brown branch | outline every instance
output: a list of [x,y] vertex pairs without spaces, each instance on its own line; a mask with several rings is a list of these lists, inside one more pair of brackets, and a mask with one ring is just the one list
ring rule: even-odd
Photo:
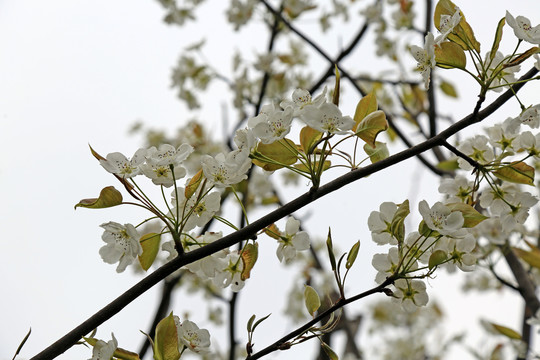
[[[258,231],[320,198],[340,189],[345,186],[429,150],[435,146],[441,146],[446,139],[467,127],[483,120],[499,108],[524,86],[524,82],[515,85],[501,95],[482,111],[478,111],[479,105],[472,113],[446,129],[439,134],[419,144],[373,164],[349,172],[322,186],[317,189],[313,189],[243,228],[203,247],[181,255],[157,269],[71,331],[32,358],[32,360],[47,360],[52,359],[66,351],[80,340],[84,336],[119,312],[125,307],[149,289],[183,266],[203,258],[254,236]],[[539,72],[534,68],[526,73],[520,80],[530,79]],[[536,311],[540,305],[536,305],[532,310]]]

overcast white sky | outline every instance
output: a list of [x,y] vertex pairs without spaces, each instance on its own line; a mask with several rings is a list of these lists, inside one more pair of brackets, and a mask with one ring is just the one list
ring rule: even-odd
[[[0,221],[2,232],[0,240],[0,283],[3,289],[0,304],[0,359],[11,359],[17,346],[31,326],[32,334],[21,354],[21,358],[31,357],[111,301],[139,279],[128,271],[118,276],[114,266],[104,265],[97,252],[102,245],[99,224],[109,221],[136,223],[144,214],[129,208],[116,208],[99,211],[73,210],[73,205],[81,199],[97,195],[104,186],[117,185],[89,154],[88,143],[103,154],[116,151],[131,155],[141,144],[140,139],[127,136],[127,130],[135,120],[141,119],[154,126],[172,130],[189,118],[170,86],[170,73],[183,47],[200,39],[205,32],[214,33],[224,24],[223,1],[209,1],[204,14],[206,23],[182,29],[167,26],[161,20],[165,13],[156,1],[102,0],[2,0],[0,4],[0,150],[3,155],[0,164]],[[343,197],[322,199],[308,209],[313,214],[307,228],[323,235],[329,225],[315,216],[320,209],[343,209],[343,214],[355,213],[355,219],[338,216],[332,220],[333,232],[347,250],[357,239],[363,239],[359,270],[353,291],[360,291],[373,285],[374,271],[370,269],[371,257],[377,250],[369,241],[366,216],[383,201],[400,201],[409,196],[412,204],[426,198],[431,204],[438,199],[433,177],[420,171],[421,167],[414,160],[347,188]],[[275,247],[261,244],[272,255],[261,259],[260,270],[254,270],[255,281],[249,281],[241,298],[245,310],[239,323],[239,340],[243,335],[244,324],[252,313],[262,316],[270,312],[276,315],[267,322],[270,330],[259,338],[258,345],[267,344],[291,327],[278,317],[282,309],[275,304],[286,300],[272,299],[261,308],[257,307],[267,296],[283,286],[274,276],[292,276],[280,268],[274,255]],[[464,11],[485,49],[491,45],[493,29],[507,9],[515,15],[530,14],[533,24],[540,23],[540,2],[532,1],[455,1]],[[98,335],[107,339],[113,330],[122,348],[137,350],[142,339],[139,329],[146,330],[153,312],[158,289],[154,289],[138,299],[112,320],[100,327]],[[237,37],[224,35],[207,42],[209,55],[212,60],[230,57],[230,50],[244,46],[251,52],[262,46],[257,34],[251,34],[251,44],[240,43]],[[517,327],[510,316],[522,308],[513,296],[496,297],[496,306],[508,310],[491,313],[507,325]],[[206,107],[197,114],[211,126],[220,120],[220,102],[210,97]],[[455,294],[457,279],[441,276],[431,283],[430,296],[449,288]],[[487,307],[481,298],[470,295],[453,300],[457,309]],[[470,80],[462,87],[465,105],[453,109],[458,117],[469,112],[476,95],[465,92],[464,87],[475,88]],[[59,359],[81,359],[90,357],[91,351],[77,346]],[[278,358],[293,358],[315,345],[308,344]],[[194,311],[191,318],[204,327],[205,318]],[[376,185],[381,190],[368,197],[365,188]],[[344,104],[344,112],[352,115],[355,104]],[[537,103],[530,93],[524,97],[525,102]],[[463,317],[455,323],[469,327]],[[176,298],[177,303],[190,303],[183,298]],[[357,304],[352,309],[360,310],[363,305]],[[508,111],[517,111],[514,103]]]

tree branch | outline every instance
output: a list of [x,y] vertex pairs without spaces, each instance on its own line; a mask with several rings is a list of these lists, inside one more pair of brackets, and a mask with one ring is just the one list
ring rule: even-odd
[[[152,287],[183,266],[203,258],[216,252],[227,248],[239,242],[252,237],[259,231],[269,225],[311,203],[318,199],[362,178],[366,177],[424,152],[436,146],[442,145],[446,139],[467,127],[483,120],[499,108],[523,87],[525,83],[519,83],[510,88],[483,110],[479,111],[479,106],[476,107],[474,112],[449,127],[437,135],[419,144],[373,164],[349,172],[322,186],[317,189],[313,189],[243,228],[203,247],[181,255],[157,269],[71,331],[32,358],[32,360],[50,360],[63,353],[75,344],[84,336],[119,312],[126,306]],[[533,67],[520,80],[530,79],[539,72]],[[540,302],[530,309],[535,311],[540,307]]]

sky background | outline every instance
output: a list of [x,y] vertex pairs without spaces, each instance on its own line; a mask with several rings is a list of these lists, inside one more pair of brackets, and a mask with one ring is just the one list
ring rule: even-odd
[[[164,11],[156,1],[52,0],[46,2],[31,0],[2,0],[0,4],[0,150],[3,155],[0,161],[0,221],[2,233],[0,240],[0,283],[2,287],[0,302],[0,359],[11,359],[18,345],[31,326],[32,334],[21,353],[20,359],[32,357],[115,298],[141,278],[130,271],[117,275],[114,266],[103,264],[97,252],[102,245],[100,224],[110,221],[137,223],[145,214],[138,210],[124,207],[96,211],[72,208],[80,199],[96,196],[103,187],[116,184],[89,153],[88,143],[102,154],[119,151],[130,157],[142,143],[141,138],[128,135],[128,129],[138,120],[171,132],[191,118],[170,87],[170,74],[183,48],[207,35],[207,58],[228,71],[231,51],[237,49],[252,53],[265,47],[256,26],[240,34],[231,34],[224,17],[224,2],[209,0],[199,15],[202,22],[182,28],[168,26],[162,22]],[[424,170],[415,159],[345,188],[341,194],[321,199],[300,212],[306,219],[306,229],[323,237],[330,225],[339,247],[344,251],[361,238],[362,246],[351,287],[353,293],[373,287],[374,270],[370,266],[372,254],[382,251],[371,244],[366,217],[384,201],[402,202],[407,196],[417,217],[416,204],[424,198],[431,204],[438,200],[436,179]],[[257,339],[257,346],[268,344],[293,327],[280,315],[285,296],[269,298],[269,294],[288,291],[292,270],[279,265],[275,255],[275,245],[261,240],[261,259],[241,295],[238,339],[243,341],[245,322],[254,313],[260,317],[274,312]],[[446,300],[444,307],[454,329],[476,329],[469,314],[481,312],[494,321],[518,328],[521,303],[513,294],[486,297],[475,293],[463,296],[458,293],[460,278],[441,274],[427,285],[431,297]],[[499,1],[456,2],[465,13],[484,49],[490,46],[497,21],[509,10],[514,16],[530,14],[533,25],[540,22],[540,3],[533,1],[506,2]],[[157,286],[129,305],[117,316],[99,328],[98,337],[109,339],[112,330],[123,348],[137,350],[143,338],[138,329],[146,330],[153,314],[158,290]],[[456,119],[469,113],[476,99],[474,82],[450,71],[442,74],[455,81],[462,98],[459,102],[440,100]],[[204,100],[204,108],[195,114],[210,128],[220,129],[222,99],[217,95],[227,89],[217,86]],[[191,309],[191,319],[203,328],[208,323],[205,317],[206,306],[182,296],[176,296],[177,312]],[[378,67],[356,53],[347,62],[348,68],[370,72]],[[58,359],[82,359],[91,357],[91,351],[78,345]],[[310,343],[272,357],[293,358],[312,350],[315,345]],[[331,35],[319,38],[330,52],[347,38]],[[341,111],[352,116],[355,104],[350,90],[343,103]],[[533,94],[540,89],[535,85],[521,97],[526,104],[537,104]],[[503,108],[506,114],[495,120],[501,121],[518,111],[515,102]],[[506,49],[514,44],[509,28],[505,27]],[[306,16],[305,28],[314,32],[317,25]],[[351,313],[364,309],[366,301],[351,305]],[[343,24],[344,34],[358,24]],[[327,66],[315,57],[313,65]],[[225,346],[218,334],[214,343]],[[308,189],[307,185],[296,190],[298,194]],[[324,209],[323,222],[317,214]]]

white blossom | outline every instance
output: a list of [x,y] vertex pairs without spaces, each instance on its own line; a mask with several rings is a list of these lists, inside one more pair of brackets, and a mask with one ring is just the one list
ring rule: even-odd
[[266,105],[261,113],[255,117],[248,120],[248,125],[252,130],[254,135],[261,140],[262,143],[269,144],[282,139],[290,132],[293,116],[293,110],[290,106],[283,110],[274,109],[273,106]]
[[533,44],[540,44],[540,25],[535,26],[531,26],[530,20],[528,18],[521,16],[517,16],[515,19],[507,10],[506,15],[506,22],[513,30],[515,35],[518,39],[526,41]]
[[439,30],[441,34],[434,40],[435,44],[438,45],[444,41],[445,41],[447,37],[461,21],[460,9],[456,6],[456,11],[452,16],[445,14],[441,14],[439,26],[440,30]]
[[93,348],[92,358],[88,360],[110,360],[118,346],[118,343],[112,332],[112,340],[106,342],[102,340],[97,340],[97,341]]
[[464,219],[462,213],[458,211],[452,212],[447,206],[440,202],[437,202],[430,208],[427,202],[424,200],[419,203],[419,210],[427,227],[443,235],[456,236],[463,236],[467,231],[463,229]]
[[177,316],[173,316],[174,321],[177,329],[177,333],[179,349],[180,353],[185,347],[193,352],[201,354],[205,354],[210,352],[209,348],[211,344],[210,339],[210,333],[205,329],[200,329],[196,324],[191,321],[187,320],[180,322],[180,320]]
[[214,185],[218,187],[226,187],[238,183],[247,178],[246,172],[248,171],[251,166],[251,159],[244,153],[232,152],[226,155],[222,153],[219,154],[214,157],[207,155],[202,156],[201,161],[203,171],[206,178],[208,179],[209,185]]
[[293,260],[296,256],[297,251],[301,251],[309,249],[310,245],[309,236],[306,231],[299,231],[300,222],[292,217],[289,217],[286,224],[286,229],[284,233],[283,232],[278,240],[279,244],[276,254],[281,263],[283,260],[287,263]]
[[131,160],[127,159],[124,155],[118,152],[111,153],[106,156],[106,160],[99,160],[104,169],[111,173],[112,173],[124,178],[130,178],[135,176],[140,173],[139,165],[145,161],[146,149],[140,149],[135,152]]
[[411,46],[411,52],[414,58],[417,62],[417,68],[421,73],[424,80],[425,88],[428,89],[430,81],[431,70],[435,67],[436,63],[434,49],[435,51],[434,36],[430,31],[426,36],[424,46],[423,48],[415,45]]
[[379,245],[389,244],[393,245],[397,245],[398,242],[396,238],[392,236],[390,228],[391,223],[394,216],[397,210],[397,205],[392,202],[385,202],[380,205],[379,210],[381,211],[372,211],[368,219],[368,227],[372,234],[372,240]]
[[333,134],[344,134],[351,130],[355,124],[355,121],[349,116],[343,116],[340,109],[334,103],[324,103],[320,106],[310,105],[305,106],[301,119],[310,127],[321,132],[327,132]]
[[307,90],[301,89],[297,89],[293,91],[292,96],[292,100],[284,99],[279,105],[284,109],[291,107],[293,110],[293,116],[297,117],[302,115],[304,107],[308,105],[313,105],[317,107],[323,104],[326,100],[326,96],[327,88],[325,87],[322,93],[316,97],[312,99],[311,94]]
[[98,251],[104,262],[111,264],[119,262],[116,271],[119,273],[124,271],[128,265],[130,265],[136,257],[142,254],[142,247],[140,243],[140,237],[141,237],[133,225],[129,224],[122,225],[115,222],[110,222],[99,225],[105,229],[101,239],[107,244]]
[[400,302],[403,309],[407,312],[411,312],[416,311],[418,307],[425,306],[428,302],[429,298],[427,294],[426,289],[425,283],[419,280],[413,280],[399,279],[395,281],[394,285],[396,289],[394,292],[394,298],[398,302]]

